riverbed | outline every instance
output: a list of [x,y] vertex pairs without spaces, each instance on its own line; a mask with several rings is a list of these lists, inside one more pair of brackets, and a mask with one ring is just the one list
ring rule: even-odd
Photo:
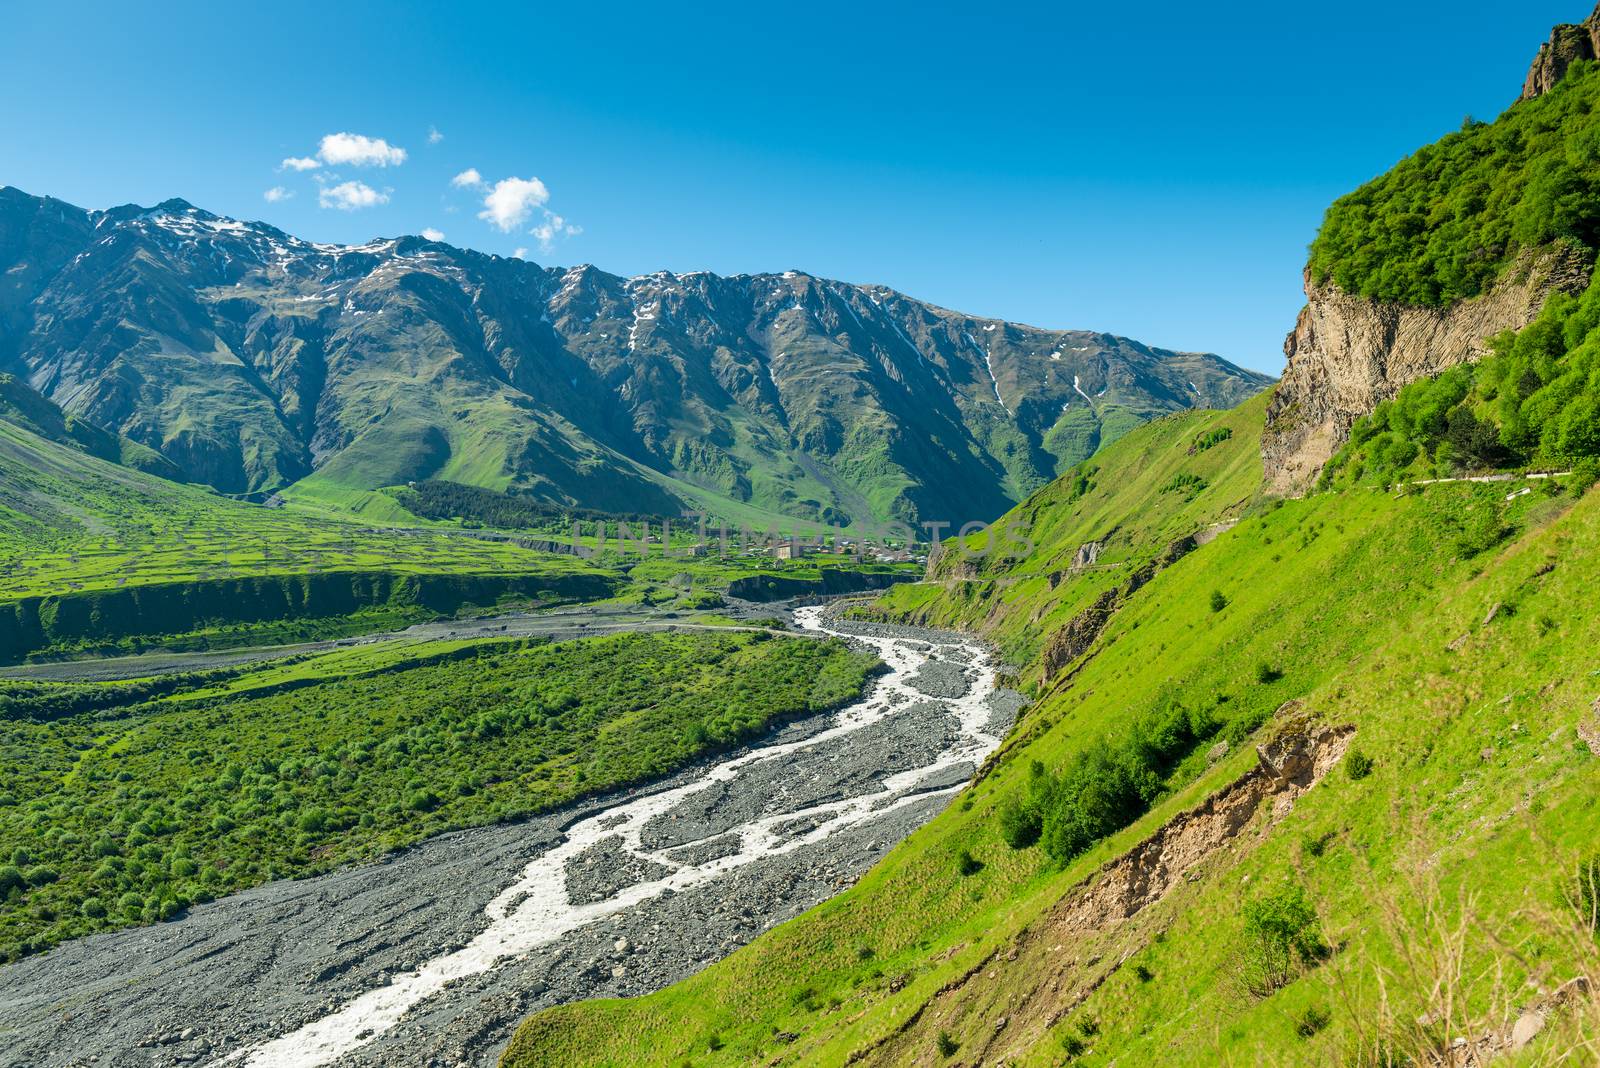
[[302,881],[274,883],[196,908],[180,921],[82,939],[0,970],[0,1065],[227,1064],[257,1066],[494,1064],[519,1020],[538,1008],[582,998],[644,994],[692,973],[848,886],[907,834],[943,808],[1000,741],[1021,703],[1017,694],[996,690],[990,653],[957,634],[838,622],[816,607],[795,612],[796,627],[870,645],[888,667],[863,698],[837,712],[792,722],[758,743],[638,790],[518,823],[444,835],[386,860]]

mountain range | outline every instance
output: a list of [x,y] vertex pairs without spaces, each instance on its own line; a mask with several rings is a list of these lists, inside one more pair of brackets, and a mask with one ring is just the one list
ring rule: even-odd
[[76,419],[129,443],[146,468],[250,499],[291,498],[378,514],[399,507],[381,489],[433,477],[588,508],[669,514],[695,507],[734,520],[783,516],[842,525],[863,521],[991,518],[1137,424],[1178,409],[1232,407],[1272,382],[1212,354],[1166,351],[1106,333],[1048,330],[945,310],[880,286],[846,284],[795,271],[723,277],[705,272],[618,277],[588,265],[559,270],[410,236],[344,247],[302,241],[268,225],[223,218],[179,200],[94,211],[0,188],[0,373],[10,372]]

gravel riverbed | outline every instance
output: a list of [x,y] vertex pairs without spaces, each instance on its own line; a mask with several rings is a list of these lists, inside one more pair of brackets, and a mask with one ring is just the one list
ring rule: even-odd
[[839,712],[792,722],[752,746],[639,789],[522,822],[443,835],[385,860],[302,881],[274,883],[196,908],[179,921],[82,939],[0,969],[0,1065],[494,1065],[519,1020],[538,1008],[584,998],[645,994],[692,973],[848,886],[907,834],[942,809],[999,741],[1021,707],[1020,695],[993,689],[992,655],[956,634],[831,621],[818,609],[800,609],[797,622],[873,646],[892,668],[863,700]]

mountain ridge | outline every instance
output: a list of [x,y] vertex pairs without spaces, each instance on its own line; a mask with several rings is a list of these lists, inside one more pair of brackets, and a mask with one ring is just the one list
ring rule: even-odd
[[1,194],[0,259],[9,269],[0,309],[11,343],[0,342],[0,363],[69,412],[159,451],[190,479],[239,496],[292,492],[336,501],[415,479],[438,477],[575,505],[673,513],[688,504],[831,522],[990,518],[1135,424],[1182,407],[1229,407],[1271,381],[1210,354],[1161,349],[1099,331],[1052,331],[943,309],[885,287],[839,282],[796,271],[725,276],[661,271],[624,279],[587,264],[557,269],[408,236],[343,247],[304,241],[269,225],[219,217],[178,199],[90,212],[7,187]]

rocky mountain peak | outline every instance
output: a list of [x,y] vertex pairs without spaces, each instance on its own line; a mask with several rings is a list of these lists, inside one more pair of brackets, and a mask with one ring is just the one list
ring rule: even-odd
[[1547,92],[1560,82],[1574,61],[1593,60],[1600,56],[1600,4],[1595,10],[1582,24],[1558,24],[1552,31],[1550,39],[1541,46],[1531,66],[1518,100],[1529,100]]

